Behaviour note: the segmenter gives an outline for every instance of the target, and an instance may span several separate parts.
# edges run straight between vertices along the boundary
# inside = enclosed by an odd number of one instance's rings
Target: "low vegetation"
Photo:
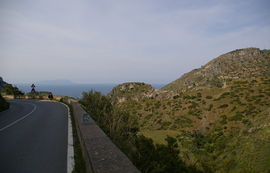
[[[179,156],[179,151],[177,141],[175,138],[169,137],[166,138],[167,144],[155,144],[152,139],[146,137],[138,134],[139,130],[138,118],[130,113],[126,110],[119,106],[111,104],[111,100],[107,97],[102,95],[98,92],[91,91],[87,93],[83,93],[83,97],[80,102],[85,108],[92,116],[96,120],[99,125],[111,138],[126,154],[138,168],[143,172],[156,172],[154,173],[163,172],[198,172],[194,167],[188,166],[183,162]]]
[[[138,117],[139,130],[139,134],[143,134],[152,139],[155,144],[166,144],[165,140],[167,135],[171,135],[177,139],[178,149],[180,150],[179,157],[188,165],[195,165],[196,168],[204,172],[228,172],[228,170],[240,171],[246,170],[244,163],[248,162],[249,166],[248,170],[255,170],[262,166],[261,172],[265,172],[269,169],[264,161],[259,160],[270,159],[270,157],[256,151],[266,147],[270,140],[269,136],[270,126],[270,112],[264,111],[269,109],[270,95],[269,97],[270,85],[269,78],[257,78],[256,81],[248,79],[240,79],[227,82],[228,88],[218,88],[194,90],[178,93],[179,97],[174,97],[162,99],[158,97],[153,98],[149,97],[144,97],[140,99],[126,98],[124,102],[119,102],[114,105],[121,108],[134,116]],[[253,139],[260,133],[265,135],[259,140],[264,142],[254,144],[257,142]],[[251,155],[248,154],[252,146],[255,153]],[[259,157],[261,159],[252,162],[250,159]],[[240,160],[234,160],[236,154]],[[253,128],[259,128],[259,130],[250,130]],[[248,136],[254,136],[249,139]]]
[[[0,112],[1,112],[9,108],[9,103],[3,98],[1,94],[0,95]]]
[[[207,172],[270,172],[270,156],[269,152],[270,134],[270,51],[250,48],[235,51],[225,54],[211,61],[207,64],[184,75],[180,78],[158,91],[147,84],[141,83],[127,83],[117,86],[108,96],[103,96],[99,93],[91,91],[85,94],[81,102],[118,146],[125,152],[142,172],[194,172],[198,171]]]
[[[14,85],[9,84],[5,84],[5,86],[2,90],[1,92],[5,94],[6,95],[13,95],[14,97],[15,98],[19,97],[24,95],[25,94],[18,89],[19,88],[12,86]]]

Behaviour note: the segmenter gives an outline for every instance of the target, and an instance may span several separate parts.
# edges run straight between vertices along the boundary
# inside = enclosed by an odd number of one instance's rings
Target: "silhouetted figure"
[[[51,101],[53,99],[53,95],[50,93],[48,96],[48,97]]]
[[[31,88],[31,93],[35,93],[36,92],[35,89],[35,85],[33,83],[31,86],[32,90]]]

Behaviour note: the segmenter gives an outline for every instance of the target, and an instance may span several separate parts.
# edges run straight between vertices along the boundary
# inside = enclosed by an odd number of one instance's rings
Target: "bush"
[[[224,105],[220,105],[219,108],[224,108],[228,107],[228,104],[222,104]]]
[[[212,99],[212,96],[206,96],[206,99]]]
[[[228,92],[224,92],[222,95],[222,97],[227,96],[225,95],[230,95],[232,93]]]
[[[4,92],[8,95],[13,95],[16,99],[17,96],[21,96],[25,94],[24,93],[20,91],[17,87],[15,87],[10,84],[6,84],[5,87]]]
[[[237,112],[233,117],[229,118],[229,120],[234,121],[241,121],[243,117],[243,115],[239,112]]]
[[[139,129],[138,120],[137,121],[137,116],[132,115],[131,116],[129,112],[125,110],[120,107],[113,106],[110,101],[107,97],[102,95],[100,92],[96,92],[92,90],[87,93],[85,92],[83,93],[83,97],[80,101],[80,103],[84,105],[87,111],[94,118],[104,131],[114,138],[120,138],[121,140],[125,139],[126,140],[135,135]]]
[[[227,116],[223,115],[221,117],[220,123],[223,125],[227,124]]]
[[[6,101],[1,95],[0,93],[0,112],[5,110],[9,108],[9,103],[7,102]]]
[[[243,119],[245,120],[242,120],[242,123],[248,126],[251,126],[252,124],[253,123],[249,120],[247,119]]]
[[[209,111],[211,111],[213,107],[213,104],[210,104],[208,110]]]
[[[162,173],[166,172],[170,173],[189,172],[198,172],[194,167],[190,167],[186,166],[184,162],[179,158],[179,153],[177,141],[176,139],[171,137],[167,136],[166,140],[167,144],[165,145],[158,144],[154,144],[152,139],[144,137],[145,136],[138,136],[135,141],[135,147],[136,149],[133,155],[135,165],[142,171],[140,172],[158,173]]]
[[[162,123],[162,128],[166,128],[171,125],[171,122],[166,121]]]

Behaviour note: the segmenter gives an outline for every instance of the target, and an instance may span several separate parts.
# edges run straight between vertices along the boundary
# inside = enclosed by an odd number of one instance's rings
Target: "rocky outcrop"
[[[200,68],[192,71],[183,75],[183,76],[162,88],[161,90],[172,90],[177,92],[199,87],[226,87],[226,81],[228,80],[242,78],[240,79],[263,77],[270,76],[270,50],[262,50],[255,48],[247,48],[245,49],[240,49],[227,53],[216,58]]]
[[[142,98],[145,97],[154,97],[156,91],[151,85],[143,83],[137,82],[131,82],[127,83],[124,83],[117,86],[110,92],[108,96],[112,99],[113,103],[120,103],[130,99],[137,100],[137,101]]]
[[[151,85],[143,83],[135,82],[124,83],[115,87],[109,95],[114,103],[121,103],[126,101],[132,99],[137,101],[145,97],[149,98],[164,99],[168,99],[178,97],[180,93],[191,89],[212,88],[224,88],[228,87],[227,82],[234,79],[246,79],[262,77],[270,77],[270,50],[261,50],[257,48],[247,48],[245,49],[238,49],[234,51],[224,54],[214,59],[205,65],[198,69],[195,69],[190,72],[185,74],[178,79],[172,82],[159,90],[154,89]]]

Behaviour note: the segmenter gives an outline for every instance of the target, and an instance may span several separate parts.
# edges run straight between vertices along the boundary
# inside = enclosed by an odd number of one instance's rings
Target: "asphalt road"
[[[28,100],[10,100],[11,105],[10,109],[0,113],[0,172],[7,173],[67,173],[67,142],[68,118],[67,114],[68,112],[65,106],[56,102],[51,102]]]

